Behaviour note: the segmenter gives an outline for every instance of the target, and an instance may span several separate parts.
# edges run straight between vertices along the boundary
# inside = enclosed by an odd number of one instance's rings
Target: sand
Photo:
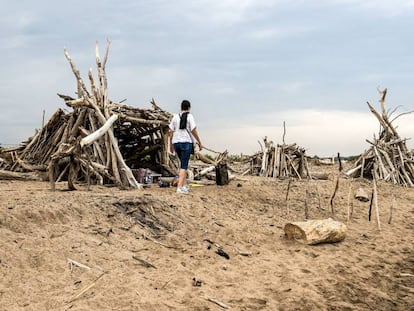
[[[77,185],[78,191],[66,191],[67,184],[57,183],[57,191],[51,193],[49,183],[43,182],[0,181],[0,310],[225,310],[226,306],[229,310],[414,310],[414,190],[383,183],[378,183],[378,198],[381,227],[379,231],[374,211],[370,222],[368,218],[369,202],[361,202],[352,198],[348,204],[350,180],[341,178],[334,202],[335,212],[332,216],[329,202],[335,185],[334,172],[329,180],[308,181],[294,181],[290,186],[288,206],[286,200],[288,180],[252,177],[232,181],[227,187],[214,185],[193,187],[190,195],[177,195],[174,188],[160,188],[156,184],[144,190],[122,190],[112,187]],[[346,239],[341,242],[322,244],[312,246],[286,239],[283,228],[287,222],[304,220],[306,188],[308,193],[309,219],[324,219],[330,217],[347,225]],[[372,187],[368,181],[352,181],[353,190],[361,186],[370,194]],[[394,196],[395,202],[392,222],[388,225],[389,211]],[[348,222],[348,205],[354,209]]]

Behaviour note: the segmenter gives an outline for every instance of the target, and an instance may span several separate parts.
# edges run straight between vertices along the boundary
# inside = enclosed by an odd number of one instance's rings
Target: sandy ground
[[[193,187],[190,195],[177,195],[172,188],[160,188],[156,185],[144,190],[122,190],[112,187],[78,185],[78,191],[67,192],[65,183],[58,184],[55,192],[50,192],[48,183],[36,182],[0,181],[0,310],[224,310],[226,306],[231,310],[414,310],[414,190],[382,183],[378,184],[381,231],[377,227],[377,220],[374,212],[372,220],[368,221],[369,204],[351,198],[352,218],[347,222],[348,197],[350,181],[342,178],[334,201],[335,211],[333,218],[347,224],[347,236],[343,242],[311,246],[295,241],[286,240],[283,229],[287,222],[304,220],[305,191],[308,190],[309,219],[322,219],[332,216],[329,203],[335,184],[333,176],[328,180],[293,182],[289,191],[288,210],[286,199],[288,181],[254,177],[233,181],[227,186],[218,187],[214,185]],[[352,181],[352,188],[364,187],[370,194],[371,184],[366,181]],[[393,196],[396,200],[392,223],[388,225],[389,211]]]

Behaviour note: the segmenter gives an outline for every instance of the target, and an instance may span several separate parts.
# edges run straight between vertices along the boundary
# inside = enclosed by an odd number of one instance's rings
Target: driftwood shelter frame
[[[381,111],[378,111],[367,101],[368,107],[380,124],[380,129],[378,138],[374,135],[373,140],[365,140],[370,144],[370,148],[361,155],[350,170],[346,171],[346,175],[355,178],[364,178],[373,179],[378,175],[378,179],[402,185],[406,187],[414,187],[414,153],[408,149],[406,143],[407,139],[400,137],[393,123],[396,119],[406,114],[412,113],[413,111],[403,113],[393,116],[397,109],[387,110],[385,104],[385,98],[387,93],[387,89],[383,90],[379,90]]]
[[[1,172],[13,172],[17,174],[28,171],[34,174],[21,176],[28,179],[37,179],[41,177],[49,180],[54,190],[56,181],[67,180],[69,189],[75,189],[74,183],[81,180],[94,184],[115,184],[122,188],[142,188],[142,184],[138,182],[134,173],[134,169],[144,166],[151,169],[160,171],[165,174],[175,175],[177,164],[177,160],[168,153],[168,123],[172,115],[168,112],[163,110],[152,100],[152,109],[142,109],[111,101],[108,96],[108,86],[106,74],[106,65],[111,41],[107,40],[103,61],[101,61],[98,42],[96,44],[96,56],[97,80],[94,76],[91,68],[88,73],[90,88],[87,88],[78,69],[65,48],[64,53],[76,78],[77,86],[77,98],[60,94],[57,95],[64,100],[65,104],[74,110],[66,114],[62,109],[58,109],[52,116],[47,124],[26,142],[17,147],[4,150],[2,154]]]

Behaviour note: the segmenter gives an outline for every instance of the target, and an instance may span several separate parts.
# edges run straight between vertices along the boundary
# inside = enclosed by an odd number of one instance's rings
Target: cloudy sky
[[[62,51],[66,47],[86,81],[89,67],[95,68],[95,42],[99,41],[102,54],[108,37],[111,41],[107,70],[110,98],[117,102],[126,99],[126,104],[147,108],[152,97],[167,111],[176,112],[182,99],[190,99],[203,142],[207,147],[221,151],[226,149],[233,153],[252,154],[260,149],[258,142],[265,136],[277,143],[282,143],[284,121],[287,129],[285,143],[298,143],[307,150],[308,155],[330,156],[339,152],[343,155],[359,154],[369,147],[365,140],[378,133],[378,123],[367,107],[366,101],[378,107],[378,88],[388,88],[387,107],[391,109],[398,107],[397,114],[414,110],[414,0],[201,0],[185,0],[61,1],[52,0],[10,1],[0,0],[0,108],[0,144],[4,146],[15,145],[31,136],[41,125],[44,110],[47,119],[59,108],[68,109],[55,93],[75,96],[76,81]],[[400,135],[407,138],[414,137],[414,114],[407,114],[396,121]],[[414,148],[412,140],[408,146]]]

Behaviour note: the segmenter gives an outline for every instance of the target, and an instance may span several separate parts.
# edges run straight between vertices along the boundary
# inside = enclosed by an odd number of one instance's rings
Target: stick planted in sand
[[[340,174],[342,170],[343,169],[341,160],[339,151],[337,155],[339,165],[338,170],[338,174],[336,180],[335,188],[330,200],[331,210],[332,214],[334,214],[334,199],[339,188],[339,184]]]
[[[377,220],[378,230],[382,230],[381,229],[379,214],[378,199],[377,186],[377,182],[378,178],[376,169],[374,169],[373,174],[373,198],[374,204],[376,211],[376,216]]]
[[[394,194],[392,197],[392,200],[390,208],[389,215],[388,224],[391,224],[392,223],[393,213],[394,208],[396,203]]]
[[[352,182],[351,180],[349,187],[348,197],[347,202],[347,221],[350,221],[351,215],[351,211],[350,213],[351,207],[350,209],[351,201],[352,186]]]
[[[289,194],[291,186],[292,180],[294,179],[290,178],[288,184],[286,195],[285,201],[286,201],[287,216],[288,214],[289,216]]]
[[[305,219],[309,219],[309,209],[308,202],[309,194],[308,185],[306,186],[305,195]]]
[[[368,220],[371,221],[372,210],[373,200],[374,194],[372,190],[371,195],[370,204],[368,214]]]

